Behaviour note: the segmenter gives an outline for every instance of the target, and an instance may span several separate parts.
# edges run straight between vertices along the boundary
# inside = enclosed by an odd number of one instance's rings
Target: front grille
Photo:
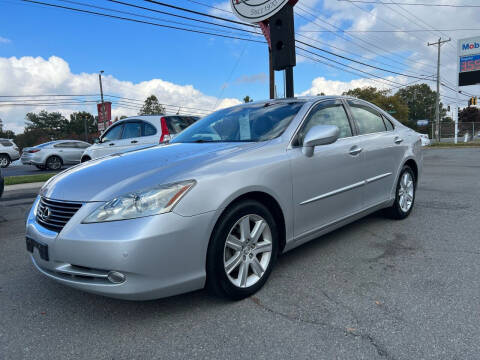
[[[82,205],[82,203],[76,202],[68,202],[55,200],[51,200],[43,197],[41,197],[37,209],[37,213],[36,218],[38,223],[48,229],[56,232],[60,232],[66,224]]]

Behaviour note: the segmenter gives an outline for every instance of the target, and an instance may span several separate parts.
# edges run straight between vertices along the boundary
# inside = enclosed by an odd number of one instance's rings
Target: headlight
[[[196,182],[192,180],[159,186],[137,192],[131,193],[114,199],[101,206],[91,213],[88,217],[84,219],[83,223],[91,223],[130,219],[148,216],[170,212],[173,208]]]

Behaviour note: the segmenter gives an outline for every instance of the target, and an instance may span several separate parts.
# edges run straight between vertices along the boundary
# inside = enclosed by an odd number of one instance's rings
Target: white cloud
[[[95,94],[99,93],[98,73],[84,73],[76,74],[71,72],[69,65],[64,59],[52,55],[48,60],[41,57],[0,58],[0,95],[30,95],[53,94]],[[218,99],[215,97],[204,94],[191,85],[181,85],[159,79],[153,79],[136,83],[120,80],[111,75],[103,76],[103,87],[106,94],[141,100],[152,94],[156,95],[160,103],[199,109],[212,110],[234,105],[241,103],[239,99],[231,98]],[[73,106],[58,105],[53,107],[37,106],[8,106],[0,105],[0,116],[3,120],[5,128],[19,132],[23,132],[25,113],[30,112],[37,112],[43,109],[50,111],[58,111],[67,116],[72,112],[83,110],[96,113],[96,104],[82,104]],[[131,109],[130,106],[138,106],[142,104],[113,104],[112,116],[133,115],[138,113],[138,109]],[[166,110],[176,112],[178,107],[170,107]],[[182,113],[197,111],[195,110],[181,109]],[[92,100],[98,100],[95,96]]]
[[[1,37],[0,35],[0,44],[2,43],[6,44],[11,43],[11,40],[7,38]]]

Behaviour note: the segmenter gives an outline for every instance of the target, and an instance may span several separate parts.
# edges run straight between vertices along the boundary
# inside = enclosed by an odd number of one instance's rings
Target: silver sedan
[[[92,145],[89,143],[77,140],[58,140],[41,144],[36,146],[23,149],[21,160],[22,164],[27,165],[33,165],[40,169],[55,170],[60,170],[63,165],[67,165],[78,164],[85,149]]]
[[[271,273],[278,255],[375,211],[382,209],[393,219],[404,219],[412,212],[416,188],[422,168],[422,152],[420,136],[375,106],[357,99],[341,97],[317,97],[274,100],[245,104],[217,111],[192,125],[167,145],[109,156],[82,164],[58,174],[44,185],[28,216],[26,229],[27,247],[34,265],[41,273],[63,284],[94,293],[125,299],[154,299],[207,287],[213,293],[235,299],[247,297],[261,288]]]

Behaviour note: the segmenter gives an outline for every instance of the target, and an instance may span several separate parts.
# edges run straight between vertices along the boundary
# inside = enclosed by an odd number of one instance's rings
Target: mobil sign
[[[480,36],[469,38],[459,40],[458,45],[459,56],[465,56],[475,54],[479,54],[480,52]]]

